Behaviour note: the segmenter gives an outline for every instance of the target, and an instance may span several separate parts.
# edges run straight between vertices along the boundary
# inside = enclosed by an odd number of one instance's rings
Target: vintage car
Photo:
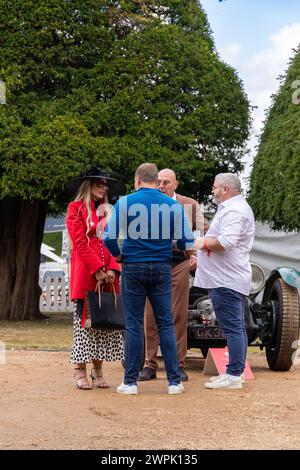
[[[248,345],[259,347],[262,351],[265,347],[267,361],[270,369],[278,371],[285,371],[289,370],[297,354],[300,316],[298,287],[300,287],[300,273],[291,267],[279,267],[272,271],[267,280],[261,267],[252,263],[252,280],[250,296],[245,299],[245,321],[248,338]],[[206,290],[191,286],[189,296],[188,327],[187,336],[189,348],[199,348],[205,358],[209,348],[222,347],[226,346],[226,341],[218,324],[212,303]]]

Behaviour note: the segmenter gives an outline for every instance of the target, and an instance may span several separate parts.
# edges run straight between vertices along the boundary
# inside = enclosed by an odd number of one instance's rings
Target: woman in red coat
[[[110,330],[97,330],[90,328],[85,328],[86,312],[86,295],[88,290],[94,291],[98,281],[103,283],[105,291],[110,288],[109,284],[114,284],[115,290],[119,293],[119,282],[120,266],[110,254],[104,245],[101,236],[107,223],[108,216],[107,207],[107,192],[117,181],[101,170],[94,169],[78,180],[82,182],[75,200],[69,204],[66,219],[66,223],[71,241],[71,298],[74,302],[73,343],[71,361],[75,366],[74,375],[78,389],[88,390],[92,388],[87,377],[86,364],[92,362],[91,376],[93,385],[100,388],[107,388],[108,386],[103,377],[102,368],[103,360],[110,361],[118,361],[124,359],[122,331]]]

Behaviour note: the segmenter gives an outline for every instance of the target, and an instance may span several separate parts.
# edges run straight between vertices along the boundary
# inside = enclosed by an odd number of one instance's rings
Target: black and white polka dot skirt
[[[73,324],[73,343],[71,355],[71,363],[75,364],[82,363],[88,363],[94,360],[119,361],[124,358],[123,339],[123,333],[119,330],[96,330],[91,328],[87,329],[81,327],[81,315],[83,304],[83,300],[79,299],[74,301]]]

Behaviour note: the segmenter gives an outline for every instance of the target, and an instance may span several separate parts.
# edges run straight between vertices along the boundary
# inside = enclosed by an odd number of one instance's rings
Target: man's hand
[[[189,259],[189,265],[190,271],[194,271],[197,267],[197,257],[195,255],[191,255]]]
[[[106,282],[107,282],[111,284],[114,282],[116,274],[115,273],[113,270],[108,270],[106,276]]]
[[[95,272],[95,276],[97,281],[100,282],[104,282],[106,280],[106,276],[105,272],[101,269],[99,269],[99,270]]]
[[[204,237],[200,237],[195,240],[195,244],[194,245],[196,250],[202,250],[204,247],[205,242],[203,241],[205,240]]]
[[[195,252],[194,246],[193,248],[188,250],[184,250],[183,253],[186,259],[190,259],[192,256],[196,255],[196,250]]]
[[[191,253],[187,250],[185,250],[181,253],[183,253],[186,259],[190,259],[191,255]]]
[[[120,253],[115,259],[117,263],[122,263],[122,256]]]
[[[197,250],[206,250],[209,255],[211,251],[223,252],[225,251],[223,247],[219,242],[217,238],[211,238],[199,237],[201,238],[197,238],[194,245]]]

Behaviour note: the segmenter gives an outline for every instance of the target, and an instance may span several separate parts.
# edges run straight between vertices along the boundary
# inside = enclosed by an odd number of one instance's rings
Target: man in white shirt
[[[248,255],[251,250],[255,231],[255,223],[252,210],[241,194],[241,185],[237,174],[223,173],[216,176],[212,190],[214,203],[218,205],[218,209],[208,231],[205,236],[197,239],[195,247],[199,250],[195,285],[209,290],[217,320],[227,340],[229,360],[226,373],[221,375],[205,384],[205,388],[220,389],[242,389],[242,375],[245,366],[248,342],[244,319],[244,304],[245,296],[249,295],[251,280],[251,268]]]

